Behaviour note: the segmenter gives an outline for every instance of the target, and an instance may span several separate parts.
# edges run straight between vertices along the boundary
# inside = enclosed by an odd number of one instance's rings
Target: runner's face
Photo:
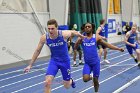
[[[56,29],[55,25],[48,25],[48,31],[50,34],[51,35],[55,35],[57,32],[57,27]]]
[[[132,32],[136,33],[134,32],[136,32],[136,27],[134,26],[132,26]]]
[[[92,25],[88,23],[88,24],[85,25],[85,32],[87,33],[91,33],[92,31]]]

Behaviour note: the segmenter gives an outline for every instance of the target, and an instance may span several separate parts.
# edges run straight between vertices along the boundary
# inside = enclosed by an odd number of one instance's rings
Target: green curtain
[[[74,26],[73,25],[73,24],[77,24],[78,27],[77,30],[80,30],[81,25],[87,22],[90,22],[95,24],[96,26],[96,30],[99,25],[100,25],[99,22],[102,18],[101,2],[100,0],[69,0],[70,6],[70,27]]]

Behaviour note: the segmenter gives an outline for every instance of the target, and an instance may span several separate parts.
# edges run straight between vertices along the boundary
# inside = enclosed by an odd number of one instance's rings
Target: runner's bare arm
[[[96,37],[97,43],[98,43],[107,47],[108,48],[115,50],[118,50],[122,52],[125,50],[122,48],[120,48],[114,45],[110,44],[109,43],[104,41],[105,40],[100,39],[102,38],[98,36]]]

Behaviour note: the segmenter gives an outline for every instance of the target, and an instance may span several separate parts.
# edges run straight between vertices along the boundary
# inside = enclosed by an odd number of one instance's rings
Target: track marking
[[[140,74],[139,76],[130,81],[124,85],[113,92],[114,93],[119,93],[134,83],[138,80],[140,79]]]
[[[136,65],[134,66],[122,71],[122,72],[117,73],[117,74],[110,77],[104,80],[99,83],[100,84],[104,83],[104,82],[109,80],[117,76],[118,75],[119,75],[125,72],[126,71],[127,71],[136,66],[138,65]],[[79,93],[83,93],[88,90],[94,87],[92,86],[88,88],[87,88],[84,90]],[[118,91],[117,93],[119,93]]]
[[[137,64],[126,64],[116,65],[112,64],[114,65],[107,65],[109,64],[103,66],[113,66],[111,67],[116,66],[133,66]]]

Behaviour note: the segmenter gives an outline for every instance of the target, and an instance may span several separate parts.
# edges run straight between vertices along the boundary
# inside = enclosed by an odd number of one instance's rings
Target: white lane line
[[[24,70],[19,70],[16,72],[21,72],[23,74],[16,75],[11,77],[5,78],[0,80],[0,82],[8,79],[14,78],[20,76],[21,76],[31,73],[38,71],[40,71],[38,69],[34,69],[30,71],[31,72],[25,73],[22,71]],[[42,71],[46,71],[44,70],[42,69]]]
[[[45,74],[39,74],[39,75],[29,78],[23,79],[23,80],[12,83],[2,86],[0,86],[0,88],[2,88],[15,84],[20,83],[27,80],[34,79],[34,78],[43,76]],[[78,71],[82,70],[82,66],[81,69],[76,70],[71,72],[72,73],[78,72]],[[60,74],[59,76],[55,77],[55,79],[62,77]]]
[[[130,57],[129,59],[127,59],[123,61],[116,63],[116,65],[122,63],[131,59]],[[107,69],[112,67],[113,66],[109,66],[100,70],[103,71]],[[53,91],[62,87],[64,86],[62,85],[53,89],[51,90]],[[75,82],[81,79],[83,78],[78,78],[80,79],[75,80]],[[115,64],[114,63],[114,65],[115,65]]]
[[[123,71],[116,74],[104,80],[99,83],[100,84],[104,83],[104,82],[109,80],[117,76],[118,75],[119,75],[125,72],[126,71],[127,71],[136,66],[138,66],[136,65],[134,66],[133,66],[127,69],[123,70]],[[84,90],[79,93],[83,93],[88,90],[94,87],[92,86],[88,88],[87,88]],[[119,93],[118,91],[117,93]]]
[[[12,85],[23,82],[24,81],[32,79],[43,75],[45,74],[39,74],[41,75],[33,76],[33,77],[22,80],[12,83],[2,86],[0,86],[0,88],[2,88]]]
[[[130,81],[124,85],[113,92],[114,93],[119,93],[128,87],[135,82],[140,79],[140,74],[139,76]]]
[[[14,73],[21,71],[23,71],[23,69],[17,69],[19,70],[11,71],[6,73],[0,74],[0,76],[1,76]],[[31,67],[33,68],[37,68],[36,67],[38,68],[38,66],[41,66],[49,64],[48,63],[49,62],[41,64]],[[39,67],[39,69],[40,69],[40,68]]]
[[[0,80],[1,81],[13,78],[27,74],[29,74],[27,73],[24,73],[10,77],[5,78]],[[120,55],[109,59],[107,60],[111,60],[122,56],[127,54],[129,53],[124,53],[126,54]],[[31,72],[28,72],[30,73],[38,71],[39,70],[32,71],[31,69]],[[21,71],[22,70],[23,72],[23,69],[19,70]]]
[[[114,65],[103,65],[106,66],[133,66],[137,64],[126,64],[116,65],[112,64]]]
[[[9,84],[4,86],[9,86],[9,85],[15,84],[19,82],[12,83],[12,84]],[[71,73],[77,72],[78,70],[77,70]],[[59,76],[55,78],[58,78],[62,76]],[[29,80],[30,78],[29,79],[26,79],[26,80]],[[114,60],[116,57],[114,57]],[[113,58],[111,58],[112,60]],[[24,82],[25,80],[23,80]],[[2,87],[4,87],[3,85]],[[79,69],[82,70],[82,69]],[[43,75],[43,74],[42,74]],[[9,79],[9,78],[8,78]],[[20,82],[20,81],[19,81]]]
[[[0,76],[1,76],[13,73],[23,70],[24,69],[17,69],[19,70],[11,71],[6,73],[0,74]],[[47,61],[47,63],[45,63],[33,66],[34,67],[43,66],[41,65],[46,65],[50,62]],[[111,53],[113,52],[109,53],[107,54],[109,55],[115,54],[121,51],[117,51],[115,52]],[[121,45],[117,45],[120,46],[124,44],[119,44]],[[112,51],[116,51],[114,50],[109,50]],[[72,58],[73,58],[73,57],[72,56]]]
[[[10,92],[12,93],[16,93],[27,89],[41,84],[45,82],[43,81],[44,82],[40,82],[35,84],[21,89],[16,91]],[[131,59],[133,58],[128,58],[130,59],[127,59],[117,63],[116,64],[122,63]],[[60,85],[62,86],[57,87],[54,89],[52,89],[53,91],[62,87],[64,85]],[[107,67],[101,70],[102,71],[111,67],[110,65],[109,67]],[[79,71],[82,70],[84,68],[80,68],[82,69],[79,69]],[[77,81],[81,79],[83,78],[79,78],[78,80],[77,78]],[[74,71],[73,72],[73,73],[78,71],[78,70]],[[63,76],[57,76],[59,77],[55,77],[58,78]],[[76,80],[75,79],[75,81],[76,81]]]
[[[16,91],[10,92],[12,93],[16,93],[29,88],[39,85],[43,83],[45,83],[45,81],[41,82],[35,84],[21,89]],[[76,70],[72,72],[72,73],[82,70],[83,68]],[[62,77],[61,75],[57,77],[55,77],[56,79]]]

